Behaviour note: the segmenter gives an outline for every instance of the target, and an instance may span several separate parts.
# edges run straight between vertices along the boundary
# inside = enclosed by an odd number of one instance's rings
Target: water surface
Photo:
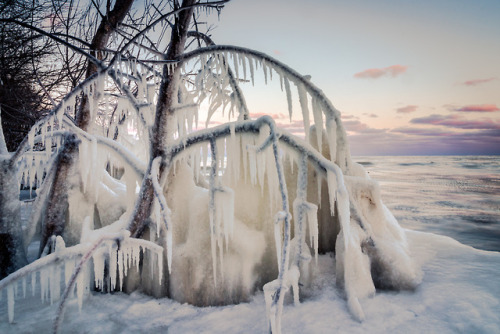
[[[463,243],[480,249],[500,251],[500,156],[402,156],[378,157],[353,157],[354,161],[362,164],[372,178],[378,181],[381,189],[382,199],[404,228],[426,231],[449,236]]]

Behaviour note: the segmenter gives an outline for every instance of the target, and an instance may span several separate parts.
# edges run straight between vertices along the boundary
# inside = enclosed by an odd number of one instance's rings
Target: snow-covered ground
[[[335,286],[335,274],[334,257],[327,255],[320,256],[312,287],[304,292],[301,305],[295,307],[290,299],[286,304],[283,315],[283,333],[500,333],[500,253],[477,250],[446,237],[420,232],[406,230],[413,256],[421,264],[425,275],[421,284],[415,291],[396,292],[392,291],[378,291],[374,297],[360,301],[367,317],[362,324],[352,319],[341,293]],[[93,294],[84,303],[80,314],[76,299],[70,301],[66,310],[61,333],[264,333],[268,332],[263,294],[259,291],[251,302],[232,306],[199,308],[166,299],[156,299],[137,293]],[[46,333],[51,331],[57,305],[42,304],[38,296],[16,300],[14,324],[8,324],[5,292],[0,301],[0,333]]]

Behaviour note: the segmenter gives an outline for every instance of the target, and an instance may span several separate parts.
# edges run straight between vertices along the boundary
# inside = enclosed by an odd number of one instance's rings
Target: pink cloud
[[[361,132],[369,128],[368,127],[366,124],[365,124],[357,120],[350,120],[346,121],[343,121],[342,123],[346,129],[347,131],[356,132]]]
[[[368,69],[358,73],[354,74],[355,79],[356,78],[369,78],[374,79],[379,78],[383,76],[390,76],[395,77],[406,72],[406,71],[408,67],[403,65],[393,65],[388,67],[382,68],[376,68]]]
[[[378,118],[378,115],[377,115],[373,113],[364,113],[363,115],[373,118]]]
[[[495,80],[498,78],[492,77],[490,78],[482,79],[478,79],[470,80],[463,82],[464,85],[469,86],[475,86],[481,84],[490,82]]]
[[[418,107],[419,106],[413,105],[406,105],[408,106],[397,108],[396,111],[398,113],[411,113],[416,111]]]
[[[483,104],[479,105],[469,105],[454,109],[455,111],[468,112],[491,112],[500,111],[500,110],[496,105],[490,104]]]

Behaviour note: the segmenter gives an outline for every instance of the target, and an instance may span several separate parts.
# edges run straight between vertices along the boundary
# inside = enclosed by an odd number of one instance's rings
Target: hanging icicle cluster
[[[85,242],[72,247],[66,248],[63,240],[59,235],[55,242],[55,252],[29,264],[0,282],[0,296],[6,289],[9,322],[14,322],[14,309],[15,299],[21,295],[24,299],[29,288],[33,296],[38,291],[36,287],[40,285],[40,294],[42,302],[49,300],[51,304],[60,300],[61,296],[61,283],[66,287],[65,295],[74,296],[76,291],[79,307],[81,311],[84,296],[89,291],[91,283],[98,288],[103,288],[105,284],[109,286],[111,291],[115,289],[122,289],[124,278],[131,267],[139,265],[141,253],[150,252],[149,258],[155,260],[151,268],[155,268],[156,276],[161,285],[163,269],[163,248],[145,240],[129,238],[126,232],[114,235],[105,235],[90,243]],[[105,278],[105,263],[108,263],[108,269],[109,276]],[[94,282],[90,281],[92,271],[94,276]],[[93,266],[87,262],[91,257]],[[71,284],[74,280],[76,287]]]

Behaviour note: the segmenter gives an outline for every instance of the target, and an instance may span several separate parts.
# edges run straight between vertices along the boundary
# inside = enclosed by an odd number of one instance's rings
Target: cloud
[[[455,111],[466,112],[491,112],[500,111],[500,110],[496,105],[490,104],[483,104],[479,105],[469,105],[454,109]]]
[[[406,113],[404,114],[415,112],[417,110],[418,106],[414,105],[406,105],[408,106],[397,108],[396,111],[398,113]]]
[[[374,79],[379,78],[385,76],[390,76],[395,77],[406,72],[406,71],[408,67],[403,65],[393,65],[388,67],[382,68],[376,68],[368,69],[358,73],[354,74],[355,79],[356,78],[369,78]]]
[[[357,120],[348,120],[342,122],[347,131],[356,132],[361,132],[369,128],[368,127],[365,123],[363,123]]]
[[[363,115],[373,118],[378,118],[378,115],[377,115],[373,113],[363,113]]]
[[[357,119],[357,117],[353,115],[345,114],[341,114],[341,119],[344,120],[353,119]]]
[[[276,120],[287,119],[289,119],[289,115],[287,115],[283,113],[276,113],[272,114],[266,113],[250,113],[250,117],[253,119],[255,119],[259,118],[263,116],[269,116]]]
[[[479,79],[469,80],[464,82],[461,84],[468,86],[475,86],[477,85],[487,83],[495,80],[498,78],[492,77],[490,78],[483,79]]]
[[[433,114],[427,117],[417,118],[410,120],[410,123],[414,124],[418,124],[439,125],[453,128],[471,130],[500,130],[500,122],[494,121],[489,119],[477,120],[468,120],[461,117],[457,115],[448,115],[446,116]]]

